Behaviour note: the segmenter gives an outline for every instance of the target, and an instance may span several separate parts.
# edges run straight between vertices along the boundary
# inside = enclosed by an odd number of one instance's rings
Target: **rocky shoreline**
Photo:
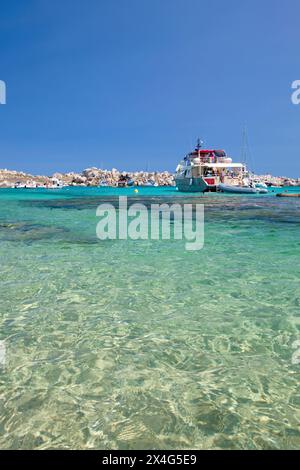
[[[55,173],[51,176],[35,175],[17,171],[4,169],[0,170],[0,188],[26,187],[30,188],[39,187],[68,186],[125,186],[129,185],[134,186],[143,186],[147,185],[158,186],[175,186],[174,175],[168,171],[160,172],[148,172],[144,171],[134,172],[122,172],[116,169],[108,170],[99,169],[94,167],[85,169],[80,173],[71,172],[67,173]],[[300,186],[300,178],[296,179],[284,177],[275,177],[271,175],[259,175],[254,177],[270,186]]]
[[[35,175],[25,173],[6,169],[0,170],[0,187],[9,188],[18,186],[21,187],[47,187],[55,185],[74,186],[123,186],[130,185],[141,186],[145,185],[164,186],[172,186],[175,184],[173,175],[167,171],[161,172],[147,172],[143,171],[135,172],[121,172],[116,169],[108,170],[104,170],[95,167],[86,169],[79,173],[72,172],[66,173],[55,173],[51,176]]]

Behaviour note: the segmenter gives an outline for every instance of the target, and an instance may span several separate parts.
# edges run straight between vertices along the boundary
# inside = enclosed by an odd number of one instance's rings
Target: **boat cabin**
[[[239,163],[233,163],[231,158],[227,156],[226,152],[224,150],[208,149],[202,149],[199,141],[194,151],[190,153],[181,161],[176,170],[177,175],[186,178],[203,178],[208,187],[209,190],[215,190],[218,184],[222,183],[234,185],[240,184],[246,172],[245,164]]]

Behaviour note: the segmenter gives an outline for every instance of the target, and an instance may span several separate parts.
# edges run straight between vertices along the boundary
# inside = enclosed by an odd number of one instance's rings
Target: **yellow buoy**
[[[138,189],[134,189],[134,192],[137,193],[138,193]]]

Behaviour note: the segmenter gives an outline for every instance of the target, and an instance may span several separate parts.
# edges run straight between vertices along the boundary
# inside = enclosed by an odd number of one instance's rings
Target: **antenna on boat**
[[[197,139],[196,150],[200,150],[203,144],[203,141],[199,138]]]

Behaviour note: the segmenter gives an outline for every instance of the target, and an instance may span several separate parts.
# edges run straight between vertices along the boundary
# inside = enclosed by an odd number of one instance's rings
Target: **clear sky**
[[[240,158],[243,125],[247,124],[251,153],[255,171],[300,177],[300,107],[291,103],[291,83],[300,77],[300,0],[251,0],[246,1],[216,0],[0,0],[0,79],[7,83],[7,105],[0,105],[0,167],[50,174],[56,171],[78,171],[90,166],[115,167],[121,170],[145,169],[174,170],[179,159],[192,148],[199,135],[209,147],[223,148],[238,162]]]

